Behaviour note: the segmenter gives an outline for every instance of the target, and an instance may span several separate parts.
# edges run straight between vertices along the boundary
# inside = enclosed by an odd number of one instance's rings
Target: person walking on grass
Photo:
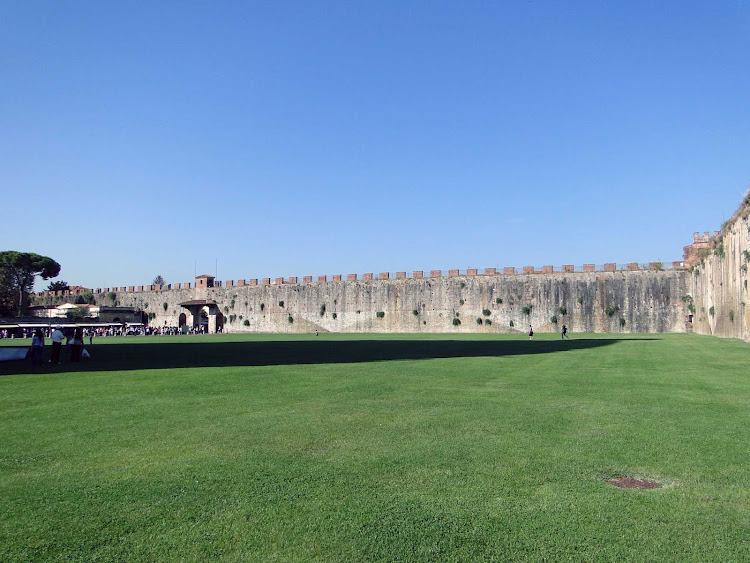
[[[62,327],[58,324],[53,331],[51,335],[52,343],[52,351],[51,358],[48,362],[55,364],[60,364],[60,354],[64,335],[61,329]]]
[[[563,340],[567,338],[568,340],[569,338],[568,333],[567,335],[568,330],[565,324],[562,325],[561,335],[561,339]]]
[[[534,338],[534,334],[533,330],[532,325],[529,325],[529,336],[530,340],[533,340]]]
[[[31,352],[31,356],[32,364],[37,366],[42,364],[43,358],[44,336],[40,329],[36,329],[32,338]]]
[[[77,327],[74,332],[72,340],[70,342],[70,362],[80,362],[81,358],[82,349],[84,344],[83,339],[83,330],[81,327]]]

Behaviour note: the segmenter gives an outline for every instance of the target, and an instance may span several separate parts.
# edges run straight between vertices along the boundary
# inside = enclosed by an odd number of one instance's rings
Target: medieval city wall
[[[225,317],[224,332],[268,332],[289,333],[319,331],[342,332],[445,333],[468,332],[526,332],[530,323],[536,331],[558,331],[564,323],[574,332],[684,332],[687,307],[684,297],[687,293],[688,271],[676,268],[667,270],[526,273],[520,274],[458,275],[454,272],[448,277],[423,277],[355,280],[315,281],[308,278],[300,284],[279,280],[275,283],[198,288],[153,289],[146,291],[120,291],[109,289],[96,295],[98,304],[112,305],[108,293],[115,292],[116,305],[139,308],[154,315],[152,326],[179,325],[179,314],[186,313],[188,326],[193,324],[192,316],[181,303],[196,300],[214,301]]]
[[[695,332],[723,337],[741,338],[750,342],[750,315],[747,310],[747,305],[750,301],[750,290],[748,290],[748,269],[750,265],[750,191],[740,207],[730,220],[726,222],[721,231],[710,238],[707,245],[699,250],[693,260],[690,268],[688,281],[689,293],[692,298],[693,325]]]

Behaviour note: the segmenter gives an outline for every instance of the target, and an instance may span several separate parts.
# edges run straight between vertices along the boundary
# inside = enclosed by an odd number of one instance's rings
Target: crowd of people
[[[136,336],[196,334],[208,334],[207,327],[203,325],[198,327],[186,327],[171,326],[157,327],[134,325],[130,326],[118,326],[82,328],[84,337],[91,340],[95,337],[128,336]],[[37,331],[41,333],[43,338],[51,338],[55,328],[49,327],[42,328],[29,328],[7,329],[0,330],[0,339],[17,338],[25,339],[34,337]],[[72,335],[76,327],[68,327],[63,330],[64,334]],[[219,327],[216,331],[220,334],[223,330]]]

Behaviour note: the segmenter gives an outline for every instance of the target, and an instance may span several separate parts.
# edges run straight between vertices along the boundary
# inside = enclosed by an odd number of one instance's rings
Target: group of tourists
[[[84,331],[82,327],[77,327],[66,336],[60,325],[56,325],[51,331],[50,337],[52,341],[51,352],[51,356],[47,363],[60,364],[63,341],[67,338],[67,346],[69,353],[69,362],[80,362],[83,355],[84,339]],[[34,332],[32,338],[32,342],[29,353],[30,359],[34,365],[42,365],[44,356],[45,336],[43,329],[37,328]],[[90,336],[90,342],[93,342],[93,333]]]

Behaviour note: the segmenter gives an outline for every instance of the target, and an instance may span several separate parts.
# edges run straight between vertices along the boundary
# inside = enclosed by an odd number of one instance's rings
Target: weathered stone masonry
[[[515,268],[477,270],[449,270],[447,278],[441,271],[398,273],[392,279],[389,273],[313,277],[215,281],[212,276],[198,276],[194,282],[162,286],[113,287],[94,290],[98,304],[112,305],[111,293],[119,306],[139,308],[155,316],[152,325],[181,325],[181,315],[187,325],[195,325],[202,310],[208,315],[211,332],[223,318],[225,332],[307,332],[315,330],[337,332],[526,332],[530,323],[538,331],[557,331],[564,323],[574,332],[692,332],[750,340],[750,317],[745,310],[750,299],[748,284],[750,261],[750,191],[732,218],[715,233],[694,233],[693,244],[684,248],[684,260],[665,270],[660,263],[616,265],[610,262],[599,268],[587,263],[577,272],[571,264],[559,268],[525,266],[519,274]]]
[[[307,332],[315,330],[337,332],[526,332],[530,323],[538,331],[557,331],[565,323],[573,332],[661,332],[684,331],[687,306],[682,298],[686,293],[687,272],[678,268],[667,270],[642,270],[513,274],[479,274],[470,270],[463,276],[452,270],[448,277],[398,276],[394,279],[365,275],[361,281],[350,274],[346,282],[335,276],[333,281],[291,280],[260,284],[231,282],[212,287],[210,275],[199,278],[197,287],[168,289],[116,292],[116,303],[154,313],[153,325],[179,325],[181,312],[189,326],[197,321],[184,304],[200,300],[216,304],[215,308],[225,316],[224,330],[231,332]],[[105,301],[112,288],[106,288],[97,293],[97,300]]]

